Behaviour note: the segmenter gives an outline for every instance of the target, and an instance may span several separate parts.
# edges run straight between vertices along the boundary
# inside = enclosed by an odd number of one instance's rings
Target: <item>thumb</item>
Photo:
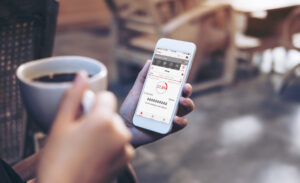
[[[61,103],[57,117],[56,121],[63,121],[63,122],[67,121],[71,121],[75,120],[78,111],[80,107],[83,95],[88,86],[87,79],[87,73],[83,71],[84,72],[79,72],[76,77],[73,84],[65,93],[61,102]]]
[[[132,89],[132,91],[134,91],[140,93],[142,89],[144,83],[149,69],[151,64],[151,60],[147,60],[146,64],[144,66],[141,71],[140,71],[136,80]]]

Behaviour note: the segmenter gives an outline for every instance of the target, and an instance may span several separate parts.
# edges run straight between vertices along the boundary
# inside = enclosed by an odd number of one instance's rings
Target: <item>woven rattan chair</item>
[[[15,74],[16,68],[23,63],[35,59],[51,56],[53,45],[55,32],[58,7],[58,3],[54,0],[1,0],[0,3],[0,157],[11,164],[21,159],[23,155],[27,123],[26,125],[27,118],[21,101],[18,84]]]

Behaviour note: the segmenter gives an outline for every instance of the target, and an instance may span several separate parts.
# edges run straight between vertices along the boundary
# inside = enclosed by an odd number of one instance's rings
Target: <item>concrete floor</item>
[[[300,169],[300,104],[284,101],[277,97],[274,93],[271,85],[266,77],[262,77],[227,89],[222,91],[202,96],[194,96],[193,98],[196,104],[196,110],[188,117],[190,124],[186,129],[179,133],[154,144],[143,147],[138,150],[137,157],[134,163],[141,182],[160,182],[181,183],[188,182],[213,183],[300,183]]]
[[[193,96],[196,106],[195,111],[188,116],[189,126],[180,132],[155,143],[139,148],[133,163],[139,179],[143,183],[300,183],[300,103],[290,100],[281,99],[274,92],[269,76],[261,76],[249,81],[241,82],[231,87],[202,95],[197,94]],[[112,64],[112,44],[108,35],[88,31],[86,32],[72,32],[58,33],[55,48],[55,55],[84,55],[99,59],[108,65]],[[119,98],[120,102],[123,100],[132,84],[111,83],[110,89],[114,91]],[[112,75],[114,71],[108,68]]]

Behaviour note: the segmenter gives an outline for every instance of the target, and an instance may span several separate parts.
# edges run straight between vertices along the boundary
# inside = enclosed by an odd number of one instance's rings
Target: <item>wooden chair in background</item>
[[[300,51],[300,11],[300,6],[295,7],[293,10],[289,15],[286,20],[284,26],[284,38],[285,42],[284,44],[287,48],[288,49],[294,49]]]
[[[265,10],[266,16],[262,18],[253,16],[250,12],[243,12],[243,14],[246,14],[246,26],[243,34],[237,34],[236,44],[239,52],[239,56],[243,56],[246,60],[250,60],[250,65],[249,69],[250,71],[254,69],[254,54],[261,54],[268,49],[273,49],[279,47],[283,47],[287,51],[291,49],[300,51],[300,47],[297,47],[296,42],[300,40],[296,38],[299,36],[300,28],[300,6],[295,4],[294,6],[290,6],[274,8]],[[282,76],[282,80],[275,88],[279,94],[283,94],[286,89],[296,78],[300,76],[299,67],[300,69],[300,63],[288,71]]]
[[[300,6],[298,6],[291,12],[287,18],[287,19],[284,24],[284,46],[288,49],[292,49],[296,50],[300,52]],[[278,94],[283,95],[287,88],[297,79],[299,79],[300,75],[300,57],[299,59],[299,63],[292,68],[287,72],[284,74],[283,79],[278,89]]]
[[[292,45],[292,34],[290,32],[295,22],[296,18],[299,18],[299,9],[295,6],[291,6],[287,7],[267,10],[265,10],[266,15],[264,18],[252,16],[251,13],[246,13],[246,25],[245,30],[243,30],[242,34],[239,33],[237,34],[236,43],[240,56],[244,56],[245,60],[250,60],[250,68],[254,68],[254,54],[257,53],[261,54],[268,49],[273,49],[277,47],[282,47],[286,49],[286,50],[291,49],[295,46]]]
[[[135,78],[131,73],[132,71],[128,69],[128,65],[134,65],[141,67],[147,59],[151,59],[155,45],[158,39],[164,37],[194,42],[198,48],[193,67],[190,74],[189,81],[194,83],[197,79],[197,75],[206,63],[204,58],[209,56],[213,51],[220,50],[224,50],[225,54],[224,65],[223,70],[221,70],[220,77],[211,81],[194,84],[195,91],[207,89],[212,87],[225,85],[233,82],[235,68],[234,49],[234,35],[231,6],[226,5],[205,6],[202,1],[196,0],[192,1],[176,0],[128,0],[124,1],[116,0],[106,0],[114,16],[114,21],[112,27],[112,31],[115,38],[115,59],[119,69],[120,78],[127,80]]]

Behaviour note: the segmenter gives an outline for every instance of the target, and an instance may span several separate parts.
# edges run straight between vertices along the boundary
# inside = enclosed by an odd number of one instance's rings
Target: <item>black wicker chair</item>
[[[26,114],[21,101],[18,84],[15,74],[16,68],[22,63],[39,58],[51,56],[53,47],[58,9],[58,2],[55,0],[1,0],[0,3],[0,157],[11,164],[18,161],[22,158],[24,151],[25,138],[26,134],[27,120]]]

